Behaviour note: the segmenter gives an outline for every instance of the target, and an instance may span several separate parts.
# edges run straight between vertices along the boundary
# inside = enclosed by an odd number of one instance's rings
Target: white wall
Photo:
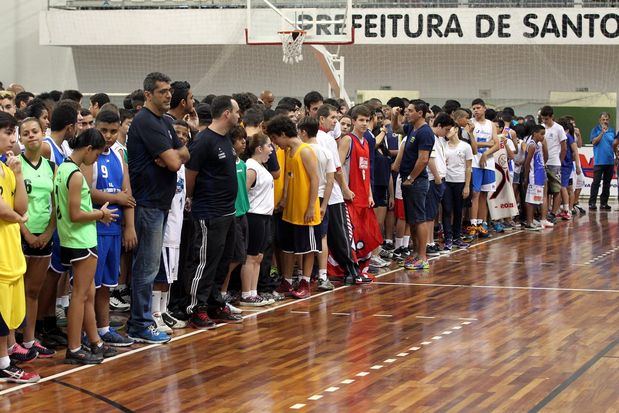
[[[0,55],[2,59],[0,66],[0,79],[6,87],[11,83],[21,83],[29,90],[39,92],[57,89],[75,88],[77,84],[71,50],[67,47],[49,47],[39,46],[39,13],[45,9],[46,0],[0,0],[0,16],[2,16],[2,23],[0,27]]]

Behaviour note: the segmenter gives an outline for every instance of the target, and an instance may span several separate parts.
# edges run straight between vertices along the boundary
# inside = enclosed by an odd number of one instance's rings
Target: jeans
[[[597,199],[600,183],[602,180],[602,191],[600,197],[600,205],[607,205],[610,194],[610,186],[614,171],[614,165],[594,165],[594,176],[591,188],[589,201],[589,205],[595,205]]]
[[[465,183],[445,182],[445,191],[442,199],[443,215],[443,228],[445,240],[452,240],[459,239],[461,235],[462,214],[464,202],[462,195]]]
[[[140,207],[139,204],[135,209],[135,222],[138,245],[134,251],[131,282],[131,311],[128,323],[128,331],[133,332],[142,330],[154,324],[151,311],[151,299],[154,281],[159,270],[163,240],[164,229],[168,211],[152,208]]]

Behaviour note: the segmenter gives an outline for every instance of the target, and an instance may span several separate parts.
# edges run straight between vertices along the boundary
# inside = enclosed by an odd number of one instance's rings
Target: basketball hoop
[[[302,30],[292,30],[290,31],[281,31],[277,33],[281,36],[283,56],[283,62],[289,64],[298,63],[303,60],[302,51],[303,40],[305,39],[306,31]]]

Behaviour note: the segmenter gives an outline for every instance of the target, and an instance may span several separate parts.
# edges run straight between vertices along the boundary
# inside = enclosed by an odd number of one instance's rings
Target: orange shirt
[[[287,222],[297,225],[317,225],[321,223],[320,216],[320,206],[318,196],[314,201],[314,218],[312,222],[308,223],[304,222],[305,213],[309,202],[310,188],[310,178],[302,161],[301,152],[304,148],[308,148],[312,153],[316,160],[316,156],[310,145],[303,143],[291,157],[290,150],[286,159],[286,165],[285,170],[288,181],[286,205],[285,205],[282,219]]]
[[[283,196],[285,177],[286,156],[286,152],[281,148],[276,149],[276,154],[281,173],[278,179],[274,180],[274,204],[276,208],[279,204]]]

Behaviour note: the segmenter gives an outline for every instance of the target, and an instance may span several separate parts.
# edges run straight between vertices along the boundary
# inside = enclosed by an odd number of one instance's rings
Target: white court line
[[[414,286],[437,287],[464,288],[473,288],[496,289],[507,289],[530,290],[560,291],[585,292],[619,293],[619,290],[613,289],[585,289],[571,288],[549,287],[533,287],[511,286],[489,285],[475,285],[453,284],[422,283],[411,283],[389,282],[379,282],[377,281],[373,284],[380,285],[407,285]]]
[[[39,385],[57,378],[66,376],[79,371],[97,366],[99,365],[84,365],[61,372],[54,375],[43,378],[38,383],[29,383],[19,385],[0,391],[0,397],[32,386]],[[243,319],[254,317],[277,310],[292,305],[341,290],[356,286],[344,285],[333,290],[314,294],[307,298],[294,300],[273,307],[243,315]],[[518,230],[502,236],[475,243],[468,248],[454,251],[450,254],[428,259],[431,261],[442,258],[450,257],[454,254],[467,251],[478,246],[493,242],[525,231]],[[112,358],[106,359],[102,363],[112,362],[120,358],[125,357],[162,345],[163,344],[152,344],[127,351]],[[208,330],[195,330],[172,338],[169,342],[174,342],[198,334],[208,332]],[[376,279],[400,271],[404,271],[403,268],[397,267],[384,273],[376,275]],[[386,284],[375,281],[370,285],[379,284]],[[451,286],[449,285],[437,285],[435,286]],[[430,284],[418,284],[421,285],[426,285],[430,286]],[[221,323],[218,327],[225,325]],[[454,287],[460,285],[450,285]],[[394,284],[403,284],[401,283],[391,283]],[[295,407],[298,409],[302,407]]]
[[[309,311],[301,311],[291,310],[290,313],[299,314],[309,314]]]
[[[350,313],[332,313],[332,315],[337,315],[346,316],[350,316]]]

